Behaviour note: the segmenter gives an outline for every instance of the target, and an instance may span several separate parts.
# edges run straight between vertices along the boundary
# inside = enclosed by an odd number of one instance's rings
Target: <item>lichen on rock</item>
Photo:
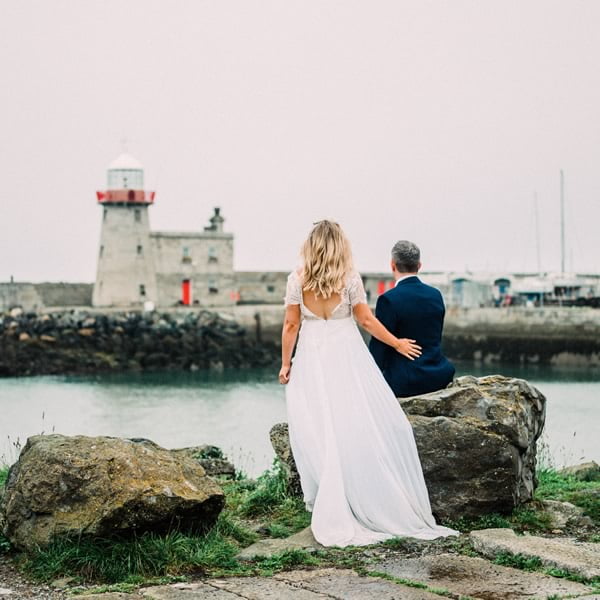
[[[56,434],[34,436],[28,439],[17,461],[10,469],[1,506],[3,533],[15,547],[25,549],[47,545],[55,536],[72,535],[106,536],[136,532],[177,530],[192,531],[205,530],[213,525],[224,505],[224,495],[220,487],[197,462],[184,454],[178,455],[148,440],[132,440],[108,437],[66,436]]]

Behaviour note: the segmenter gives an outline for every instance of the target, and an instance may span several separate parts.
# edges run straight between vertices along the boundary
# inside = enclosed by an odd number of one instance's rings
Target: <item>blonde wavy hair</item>
[[[346,279],[353,269],[353,264],[350,244],[342,229],[338,223],[326,219],[315,223],[308,237],[301,248],[302,270],[301,275],[303,290],[313,291],[315,295],[328,299],[332,294],[341,292],[346,283]]]

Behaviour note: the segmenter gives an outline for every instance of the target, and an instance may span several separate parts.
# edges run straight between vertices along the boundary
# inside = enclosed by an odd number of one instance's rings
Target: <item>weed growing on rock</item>
[[[404,586],[426,590],[431,593],[444,597],[455,597],[455,595],[443,588],[430,587],[423,583],[404,578],[392,576],[385,572],[371,571],[367,571],[366,575],[373,577],[387,580]],[[466,600],[469,597],[460,597]]]
[[[443,522],[443,525],[447,526],[462,532],[468,532],[473,530],[495,528],[511,528],[511,521],[506,517],[492,512],[491,514],[476,518],[462,517],[456,520],[448,520]]]
[[[533,556],[525,556],[519,553],[515,554],[507,552],[501,552],[496,557],[493,562],[500,565],[527,571],[536,571],[559,578],[562,578],[592,586],[593,591],[600,591],[600,577],[596,577],[588,579],[578,574],[561,569],[553,568],[545,568],[540,558]]]
[[[262,575],[271,575],[277,572],[299,566],[315,566],[320,564],[320,561],[305,550],[291,550],[276,554],[270,557],[260,558],[256,559],[254,563]]]
[[[507,552],[500,552],[495,558],[493,562],[499,565],[506,566],[528,571],[534,571],[539,570],[542,566],[541,560],[537,557],[528,557],[521,554],[514,554]]]

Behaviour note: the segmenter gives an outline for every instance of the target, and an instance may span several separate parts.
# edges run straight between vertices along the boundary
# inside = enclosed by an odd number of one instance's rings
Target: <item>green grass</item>
[[[536,499],[542,500],[546,499],[550,499],[569,502],[584,509],[584,514],[590,517],[597,526],[600,526],[600,481],[581,481],[571,476],[564,476],[551,469],[543,469],[538,472],[538,476],[539,484],[535,494]]]
[[[442,524],[462,532],[469,532],[473,530],[495,528],[512,528],[510,517],[505,516],[494,513],[489,513],[491,514],[475,518],[464,517],[454,520],[446,520]]]
[[[227,500],[226,510],[239,519],[256,520],[263,521],[270,537],[287,537],[310,525],[310,513],[306,511],[302,499],[291,496],[288,490],[286,477],[282,469],[276,461],[272,469],[260,476],[256,482],[245,482],[241,481],[229,482],[223,484]]]
[[[515,509],[510,517],[510,523],[512,528],[518,531],[522,532],[526,531],[531,532],[542,532],[552,528],[552,519],[550,515],[542,510],[538,510],[533,507],[520,507]]]
[[[0,555],[10,552],[11,545],[7,538],[6,538],[0,532]],[[0,464],[0,488],[4,486],[5,483],[8,476],[9,466],[5,464]],[[1,490],[0,495],[1,497]]]
[[[133,538],[79,539],[59,538],[45,549],[40,549],[28,556],[23,564],[26,571],[37,580],[47,581],[60,577],[69,576],[81,581],[95,581],[111,583],[130,583],[132,577],[150,577],[181,574],[191,570],[199,570],[203,572],[211,567],[232,567],[238,565],[234,558],[239,548],[221,530],[219,523],[205,536],[188,536],[175,532],[161,536],[146,534]]]
[[[4,486],[5,483],[8,475],[9,467],[8,465],[0,464],[0,486]]]
[[[585,514],[593,520],[596,526],[600,526],[600,481],[581,481],[569,476],[560,475],[555,469],[546,468],[538,471],[539,484],[534,496],[534,502],[516,509],[509,515],[491,514],[476,518],[463,517],[459,519],[445,521],[443,524],[463,532],[469,532],[476,529],[497,528],[512,528],[519,532],[537,533],[552,530],[552,520],[550,515],[540,508],[540,500],[553,500],[569,502],[582,508]],[[598,540],[598,535],[591,535],[593,539]]]
[[[508,552],[501,552],[496,557],[493,562],[499,565],[515,568],[527,571],[535,571],[542,572],[553,577],[562,578],[592,586],[595,590],[600,587],[600,577],[595,577],[591,579],[587,579],[579,575],[565,570],[553,568],[546,568],[538,557],[530,557],[520,554],[512,554]]]
[[[368,561],[363,553],[365,548],[330,548],[311,554],[304,551],[288,551],[269,558],[241,561],[235,558],[240,550],[262,537],[286,537],[310,525],[310,516],[300,499],[290,495],[283,470],[276,464],[255,481],[241,478],[221,481],[226,497],[226,505],[215,526],[207,534],[189,535],[174,531],[166,535],[144,534],[132,537],[57,539],[48,547],[18,558],[25,571],[38,580],[49,581],[61,577],[73,577],[75,582],[91,582],[126,588],[165,578],[179,578],[187,576],[264,575],[299,566],[334,566],[354,569],[365,574]],[[535,500],[548,499],[567,500],[576,504],[578,499],[591,517],[599,509],[592,493],[600,486],[599,482],[583,482],[561,476],[547,468],[539,473],[540,484]],[[548,515],[537,509],[538,503],[534,502],[529,506],[520,508],[506,516],[492,514],[476,519],[461,519],[445,524],[465,532],[475,529],[509,527],[522,531],[543,531],[550,526]],[[496,562],[528,570],[541,568],[534,559],[502,554]],[[395,538],[382,543],[388,550],[404,553],[413,551],[411,539]],[[451,542],[456,553],[474,555],[474,550],[466,538],[459,538]],[[0,536],[0,552],[11,550],[8,541]],[[3,466],[0,470],[0,486],[5,481],[8,469]],[[445,595],[443,590],[435,592]]]
[[[453,598],[456,595],[443,588],[439,588],[431,587],[424,583],[405,578],[397,577],[384,572],[374,571],[368,571],[364,574],[368,576],[387,580],[400,585],[425,590],[429,592],[440,596]],[[461,596],[459,600],[471,600],[468,596]]]

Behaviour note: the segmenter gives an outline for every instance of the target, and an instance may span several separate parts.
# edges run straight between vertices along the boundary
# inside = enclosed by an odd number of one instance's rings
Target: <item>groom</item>
[[[443,355],[441,349],[441,340],[445,309],[442,296],[439,290],[421,282],[417,275],[421,266],[419,249],[414,243],[407,241],[399,241],[393,246],[391,266],[396,282],[395,287],[379,297],[376,306],[376,316],[390,332],[397,337],[414,339],[422,348],[421,356],[412,361],[373,337],[370,342],[369,348],[376,362],[382,371],[385,378],[397,397],[405,397],[418,395],[444,388],[452,381],[456,369]]]

